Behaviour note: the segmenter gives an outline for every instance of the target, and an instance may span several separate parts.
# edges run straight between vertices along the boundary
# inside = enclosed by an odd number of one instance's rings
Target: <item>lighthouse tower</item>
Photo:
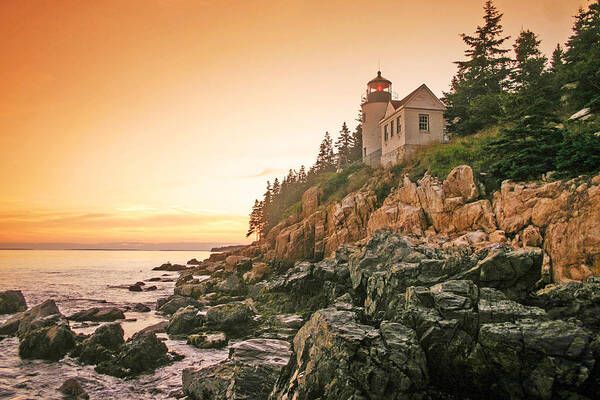
[[[384,117],[388,104],[392,98],[392,82],[381,76],[381,71],[378,71],[376,77],[368,82],[367,86],[366,97],[361,105],[362,113],[362,133],[363,143],[362,156],[363,162],[372,166],[378,166],[381,159],[382,147],[381,128],[379,124],[380,120]]]

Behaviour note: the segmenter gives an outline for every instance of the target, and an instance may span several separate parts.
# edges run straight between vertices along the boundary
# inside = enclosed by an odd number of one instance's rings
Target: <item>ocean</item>
[[[193,258],[203,260],[211,254],[207,251],[131,251],[77,250],[0,250],[0,291],[14,289],[23,291],[29,308],[47,299],[55,300],[61,312],[66,316],[91,307],[115,306],[122,308],[139,303],[145,304],[153,310],[149,313],[125,312],[126,318],[133,321],[121,322],[127,338],[147,326],[163,321],[164,317],[154,312],[156,299],[172,295],[177,272],[155,271],[151,269],[166,262],[182,264]],[[188,345],[183,341],[166,339],[169,349],[184,355],[186,359],[159,369],[153,374],[129,380],[123,380],[95,373],[92,366],[82,366],[68,356],[57,364],[36,360],[21,360],[18,355],[18,340],[14,338],[0,340],[0,399],[62,399],[62,395],[55,390],[69,377],[78,377],[90,395],[90,399],[173,399],[169,394],[181,387],[181,370],[188,366],[213,363],[227,357],[227,350],[200,350]],[[139,281],[146,281],[146,285],[157,285],[157,291],[131,292],[126,287]],[[73,331],[80,333],[92,333],[98,326],[85,327],[72,321]],[[149,278],[160,277],[167,282],[148,282]],[[7,319],[9,315],[0,315],[0,323]]]

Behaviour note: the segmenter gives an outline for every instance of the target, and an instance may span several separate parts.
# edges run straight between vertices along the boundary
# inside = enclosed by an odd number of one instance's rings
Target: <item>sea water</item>
[[[154,313],[156,299],[172,295],[178,272],[155,271],[151,269],[166,262],[182,264],[193,258],[200,260],[207,258],[211,252],[201,251],[117,251],[63,250],[0,250],[0,291],[12,289],[22,290],[29,308],[48,299],[55,300],[61,312],[67,316],[79,311],[93,307],[131,307],[137,303],[145,304],[153,310],[149,313],[125,312],[126,318],[131,321],[121,322],[127,338],[145,327],[165,320],[164,316]],[[0,399],[62,399],[62,395],[56,390],[67,378],[78,377],[92,399],[167,399],[181,387],[181,371],[186,367],[212,364],[227,357],[227,350],[200,350],[188,345],[184,341],[166,339],[168,349],[186,356],[183,360],[157,370],[152,374],[143,375],[135,379],[123,380],[95,373],[93,366],[83,366],[68,356],[58,362],[47,362],[39,360],[21,360],[18,355],[18,338],[9,338],[0,341]],[[130,292],[128,286],[143,280],[146,286],[156,285],[156,291]],[[92,333],[98,326],[82,327],[79,323],[72,322],[73,331],[80,333]],[[0,315],[0,323],[9,318],[9,315]],[[161,281],[148,281],[159,276]]]

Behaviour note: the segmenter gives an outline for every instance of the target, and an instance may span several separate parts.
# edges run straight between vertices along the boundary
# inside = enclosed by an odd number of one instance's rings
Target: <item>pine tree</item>
[[[555,118],[557,108],[560,102],[552,80],[552,74],[546,71],[547,59],[542,53],[539,46],[541,42],[533,32],[527,30],[521,32],[514,45],[515,57],[514,67],[511,72],[510,76],[513,88],[507,102],[507,116],[510,121],[517,121],[521,118],[526,117],[530,119],[529,125],[541,125]]]
[[[335,144],[337,152],[337,162],[338,168],[344,168],[351,163],[351,151],[354,145],[352,136],[345,122],[344,122],[340,131],[340,134]]]
[[[259,241],[262,236],[262,230],[264,226],[264,222],[262,219],[262,202],[255,200],[254,205],[250,214],[249,227],[246,237],[250,236],[255,233]]]
[[[464,54],[468,60],[455,62],[458,66],[457,74],[452,79],[450,92],[444,93],[444,101],[447,105],[446,118],[450,123],[448,130],[460,134],[471,134],[496,122],[502,114],[502,95],[507,88],[510,59],[507,55],[508,50],[501,47],[509,36],[503,36],[503,29],[500,23],[503,14],[499,13],[492,1],[487,0],[484,7],[484,26],[478,26],[474,36],[464,34],[460,36],[468,47]]]
[[[272,188],[272,197],[275,198],[280,195],[280,188],[281,190],[280,184],[278,178],[275,178]]]
[[[555,49],[552,54],[551,65],[551,71],[555,73],[558,73],[562,68],[564,64],[564,52],[560,44],[557,44],[556,48]]]
[[[306,181],[306,176],[305,167],[306,166],[302,165],[299,170],[298,175],[298,182],[301,183],[305,183]]]
[[[350,158],[351,162],[360,161],[362,160],[362,154],[363,150],[362,149],[363,145],[362,138],[362,120],[363,116],[362,114],[362,110],[359,110],[358,116],[356,120],[358,124],[355,129],[352,133],[352,137],[353,145],[350,154]]]
[[[333,143],[331,138],[328,132],[326,132],[323,140],[320,145],[319,151],[315,165],[315,173],[330,172],[335,171],[336,164],[335,161],[335,154],[333,148]]]
[[[567,43],[567,49],[564,55],[565,65],[565,82],[575,83],[570,94],[573,109],[578,109],[584,107],[590,107],[595,110],[600,110],[600,1],[596,0],[590,4],[588,10],[580,9],[576,16],[572,34]]]

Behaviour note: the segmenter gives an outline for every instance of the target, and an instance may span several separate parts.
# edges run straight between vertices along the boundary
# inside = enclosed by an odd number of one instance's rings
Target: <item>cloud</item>
[[[289,170],[287,169],[281,169],[267,168],[256,174],[248,175],[242,177],[245,178],[254,178],[272,176],[287,175],[287,174]]]
[[[79,241],[83,238],[106,241],[167,240],[243,240],[248,218],[244,215],[196,212],[182,208],[171,208],[164,211],[141,211],[139,207],[131,207],[134,211],[125,212],[120,209],[115,212],[87,213],[72,213],[43,211],[26,213],[22,212],[6,213],[0,214],[0,241],[5,242],[28,241]]]

